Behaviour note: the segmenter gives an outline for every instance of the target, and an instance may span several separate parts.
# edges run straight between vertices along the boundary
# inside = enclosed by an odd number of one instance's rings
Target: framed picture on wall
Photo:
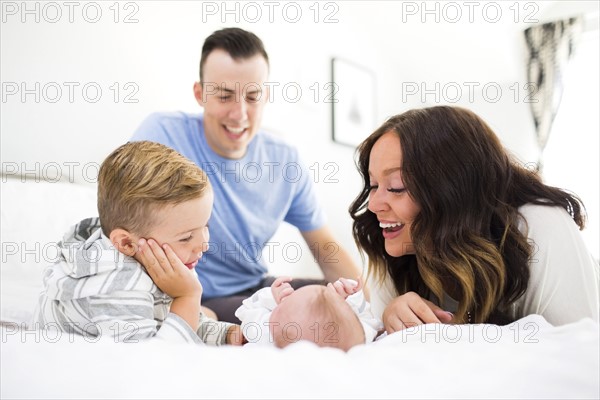
[[[366,68],[352,62],[338,58],[333,58],[331,62],[332,83],[331,88],[332,110],[332,138],[334,142],[354,147],[361,143],[376,127],[375,80],[374,74]]]

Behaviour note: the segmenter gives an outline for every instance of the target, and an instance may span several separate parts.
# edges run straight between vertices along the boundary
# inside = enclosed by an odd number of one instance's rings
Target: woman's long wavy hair
[[[353,236],[360,250],[369,259],[369,273],[381,282],[389,274],[399,295],[412,290],[425,298],[435,297],[441,303],[444,293],[453,294],[459,304],[455,316],[458,321],[467,322],[467,312],[471,313],[473,322],[509,323],[508,309],[526,290],[530,274],[528,264],[533,248],[519,228],[519,222],[526,223],[517,209],[527,203],[564,208],[582,230],[585,223],[585,210],[580,199],[560,189],[543,184],[538,174],[513,161],[489,126],[472,111],[456,107],[441,106],[413,110],[390,118],[359,146],[357,164],[364,181],[364,187],[349,209],[353,221]],[[401,167],[403,182],[410,196],[422,208],[410,227],[415,254],[393,257],[386,253],[381,229],[375,214],[367,209],[370,191],[369,164],[371,150],[379,138],[388,131],[398,135],[402,152]]]

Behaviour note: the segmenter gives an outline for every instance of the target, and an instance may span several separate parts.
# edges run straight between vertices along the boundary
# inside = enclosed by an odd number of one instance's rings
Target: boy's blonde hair
[[[207,176],[197,165],[174,150],[161,144],[148,141],[128,142],[115,150],[104,160],[100,168],[98,179],[98,208],[102,229],[105,235],[109,236],[114,229],[121,228],[142,236],[148,234],[155,221],[156,211],[164,206],[177,204],[201,197],[210,186]]]

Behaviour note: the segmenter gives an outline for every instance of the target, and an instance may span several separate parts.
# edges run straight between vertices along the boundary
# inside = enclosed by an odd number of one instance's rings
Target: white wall
[[[49,175],[59,165],[71,169],[74,180],[81,181],[94,176],[95,168],[112,149],[127,140],[140,121],[150,112],[161,110],[200,111],[192,96],[203,38],[224,26],[239,26],[253,31],[263,39],[271,59],[271,81],[280,83],[279,90],[287,83],[297,83],[303,90],[298,102],[285,101],[282,92],[275,90],[275,101],[267,106],[263,125],[299,147],[305,163],[320,173],[315,179],[335,234],[359,261],[350,232],[351,221],[346,210],[361,186],[353,161],[353,149],[331,142],[330,104],[324,102],[324,85],[330,81],[330,57],[343,57],[370,68],[377,77],[377,125],[387,117],[414,107],[454,101],[457,86],[463,95],[456,103],[473,109],[491,123],[506,145],[525,162],[535,162],[537,155],[528,105],[524,101],[525,51],[521,30],[544,18],[544,13],[565,14],[562,2],[490,2],[465,3],[423,2],[252,2],[186,2],[139,1],[115,3],[111,2],[76,2],[70,23],[68,6],[63,3],[30,2],[25,7],[34,12],[25,14],[23,2],[2,2],[1,62],[2,84],[1,154],[3,170],[13,171],[15,166]],[[304,247],[301,269],[292,270],[278,258],[274,272],[319,276]],[[421,87],[435,91],[421,99],[421,92],[409,95],[407,88]],[[288,228],[283,228],[282,242],[299,238]],[[100,87],[103,93],[96,103],[90,101],[95,95],[94,87]],[[316,82],[320,88],[318,102],[314,100],[315,91],[310,89]],[[248,20],[255,17],[258,9],[263,16],[256,24]],[[103,13],[99,21],[91,24],[98,8]],[[297,8],[303,13],[299,21],[292,24]],[[56,86],[62,88],[62,97],[55,102]],[[21,85],[34,92],[22,96]],[[68,84],[74,87],[73,99],[69,99]],[[127,15],[138,22],[123,23]],[[88,84],[87,100],[81,89]],[[128,93],[136,103],[125,102]],[[469,100],[469,86],[476,88]],[[224,9],[240,11],[224,14]],[[120,10],[115,23],[115,9]],[[118,86],[119,98],[114,98]]]

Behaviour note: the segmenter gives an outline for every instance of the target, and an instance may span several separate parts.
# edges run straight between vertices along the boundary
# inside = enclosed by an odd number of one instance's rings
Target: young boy
[[[382,322],[373,316],[361,290],[362,282],[342,278],[326,286],[316,285],[306,285],[295,291],[289,283],[293,278],[281,277],[275,280],[270,288],[263,288],[244,301],[235,314],[242,322],[242,330],[250,343],[265,344],[273,344],[277,347],[283,348],[300,340],[312,341],[321,347],[334,347],[347,351],[354,346],[372,342],[383,328]]]
[[[42,328],[52,328],[81,334],[87,337],[113,337],[115,341],[133,342],[154,337],[178,341],[215,344],[241,344],[242,339],[238,325],[214,321],[205,317],[199,312],[202,288],[194,269],[203,252],[207,250],[209,235],[207,223],[212,209],[213,193],[205,173],[193,163],[172,149],[157,143],[143,141],[128,143],[117,148],[101,165],[98,180],[98,204],[99,218],[90,218],[82,221],[70,229],[59,244],[62,253],[60,261],[48,267],[43,277],[45,289],[40,298],[33,322]]]

